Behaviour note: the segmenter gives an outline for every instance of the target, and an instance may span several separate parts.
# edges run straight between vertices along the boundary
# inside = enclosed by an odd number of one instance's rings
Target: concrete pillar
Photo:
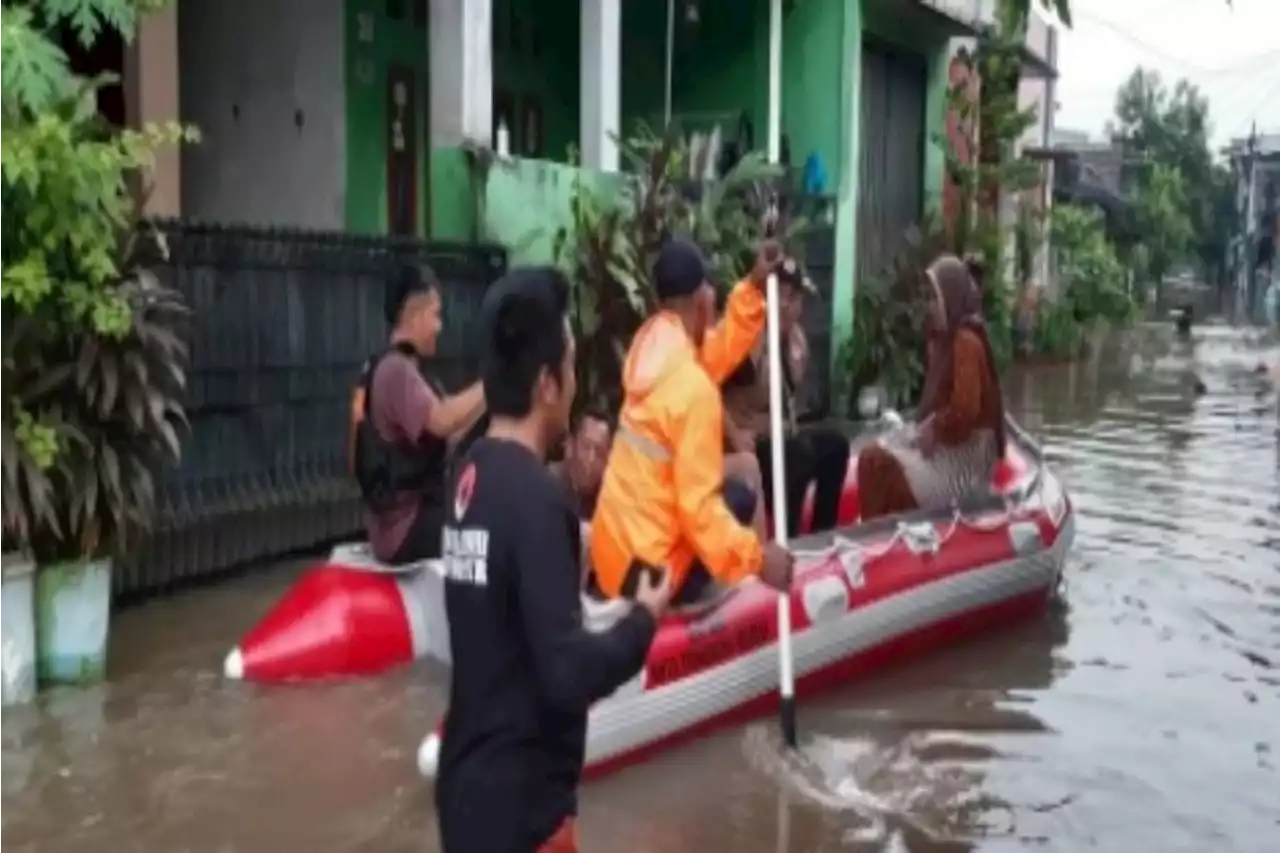
[[[492,0],[430,0],[429,39],[431,102],[430,124],[432,144],[436,147],[458,146],[465,141],[493,147]]]
[[[620,100],[621,0],[581,0],[580,133],[581,162],[584,167],[609,172],[616,172],[619,168],[619,153],[617,139],[620,129]]]
[[[137,37],[125,50],[123,75],[126,121],[129,126],[136,127],[149,123],[179,121],[180,115],[177,3],[171,3],[159,10],[142,16],[139,21]],[[143,178],[144,213],[154,216],[180,216],[182,211],[181,196],[181,154],[178,146],[169,146],[156,152],[154,165]]]
[[[837,211],[835,231],[834,281],[832,291],[831,363],[833,370],[838,368],[837,360],[842,344],[853,332],[855,289],[863,283],[857,281],[858,201],[861,181],[863,4],[859,2],[843,3],[843,23],[839,99],[841,122],[839,177],[837,187]],[[835,399],[832,404],[845,404],[857,401],[842,401]]]

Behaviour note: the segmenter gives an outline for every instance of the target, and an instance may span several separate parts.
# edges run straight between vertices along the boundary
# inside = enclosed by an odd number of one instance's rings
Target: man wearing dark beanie
[[[691,243],[672,239],[661,250],[652,272],[660,310],[637,331],[623,369],[624,401],[591,527],[590,556],[595,589],[609,597],[630,596],[647,569],[669,569],[676,602],[696,602],[713,580],[730,586],[752,575],[779,589],[789,588],[793,559],[787,550],[762,542],[750,526],[757,496],[750,486],[724,478],[724,412],[719,385],[752,350],[765,327],[765,282],[782,258],[781,248],[770,240],[761,245],[752,273],[731,291],[723,319],[715,325],[715,296],[701,252]]]
[[[479,381],[453,397],[445,395],[441,386],[427,379],[422,370],[422,361],[434,355],[442,325],[440,284],[432,270],[426,266],[406,265],[397,269],[389,281],[383,308],[392,327],[388,348],[370,360],[353,398],[350,455],[351,468],[362,493],[368,539],[375,556],[383,562],[399,564],[439,557],[448,445],[484,412],[484,395]]]

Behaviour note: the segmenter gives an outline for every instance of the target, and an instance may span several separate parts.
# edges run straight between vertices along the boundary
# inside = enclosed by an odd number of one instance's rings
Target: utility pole
[[[1243,292],[1245,317],[1252,320],[1256,298],[1257,217],[1256,212],[1256,163],[1258,155],[1258,138],[1256,120],[1251,125],[1250,134],[1246,142],[1244,158],[1244,172],[1246,183],[1244,242],[1244,269]]]

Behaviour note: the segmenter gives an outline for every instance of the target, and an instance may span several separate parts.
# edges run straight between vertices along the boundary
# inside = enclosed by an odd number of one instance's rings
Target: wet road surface
[[[1076,502],[1079,518],[1064,607],[1011,631],[929,656],[801,707],[802,749],[784,759],[771,721],[722,732],[588,787],[583,796],[582,848],[613,853],[676,853],[700,851],[1069,851],[1261,853],[1280,849],[1280,467],[1275,400],[1252,372],[1262,356],[1274,365],[1280,352],[1250,344],[1237,331],[1208,327],[1192,345],[1171,342],[1162,330],[1144,330],[1090,362],[1015,372],[1005,383],[1010,408],[1046,445]],[[13,852],[428,851],[437,849],[429,789],[415,776],[414,749],[443,707],[438,674],[422,668],[367,682],[265,690],[221,680],[222,655],[298,573],[288,567],[125,611],[113,624],[112,683],[101,690],[49,692],[36,707],[5,710],[3,720],[3,834]]]

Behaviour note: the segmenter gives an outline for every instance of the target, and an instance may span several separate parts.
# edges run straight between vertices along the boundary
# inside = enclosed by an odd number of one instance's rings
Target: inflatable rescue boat
[[[1072,506],[1034,441],[1010,421],[1008,453],[989,489],[945,510],[859,524],[855,457],[851,462],[837,530],[794,539],[798,562],[791,602],[795,672],[799,691],[808,692],[968,632],[988,629],[1042,608],[1056,587],[1072,537]],[[442,578],[437,564],[381,566],[363,544],[337,546],[325,563],[308,571],[225,658],[226,677],[269,683],[371,675],[425,656],[450,661]],[[753,581],[688,610],[672,613],[660,629],[642,675],[593,709],[588,744],[588,770],[600,771],[718,723],[759,713],[776,702],[776,593]],[[608,626],[629,604],[584,598],[584,614],[593,628]],[[418,761],[425,775],[433,776],[438,743],[434,733],[423,742]]]

